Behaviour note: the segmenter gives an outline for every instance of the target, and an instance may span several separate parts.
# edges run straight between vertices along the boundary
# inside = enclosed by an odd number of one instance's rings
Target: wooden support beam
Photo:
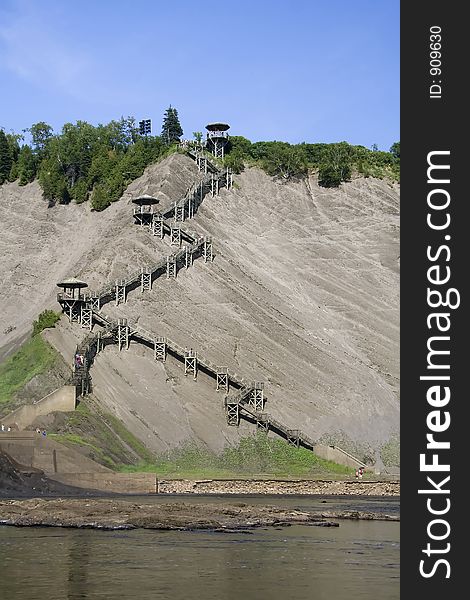
[[[96,310],[99,311],[100,309],[100,298],[96,296],[92,295],[91,295],[89,299],[90,305],[92,310]]]
[[[151,271],[150,270],[147,266],[141,268],[141,290],[142,294],[145,291],[150,291],[152,287],[151,275]]]
[[[91,332],[92,326],[92,309],[89,303],[82,303],[81,307],[80,324],[82,328],[88,328]]]
[[[170,226],[170,245],[175,245],[179,247],[181,246],[182,238],[181,231],[180,227],[172,226]]]
[[[239,426],[240,417],[239,406],[238,401],[233,401],[226,397],[225,403],[226,411],[227,424],[230,426]]]
[[[298,448],[300,445],[300,430],[287,430],[286,433],[288,443]]]
[[[256,421],[257,429],[267,433],[269,432],[270,424],[269,418],[267,414],[265,413],[261,413],[257,419]]]
[[[163,337],[158,337],[154,342],[154,359],[156,360],[160,360],[163,362],[167,361],[166,360],[166,339]]]
[[[253,382],[252,387],[249,398],[249,405],[257,412],[262,412],[264,408],[264,384],[261,382]]]
[[[193,264],[193,254],[192,250],[190,246],[186,245],[185,248],[185,267],[188,268]]]
[[[167,279],[172,278],[176,278],[177,274],[177,264],[175,255],[171,255],[167,256]]]
[[[208,262],[208,261],[212,262],[213,258],[213,252],[212,239],[209,235],[204,238],[203,247],[203,252],[204,262]]]
[[[226,392],[230,391],[229,390],[229,385],[228,368],[226,367],[219,367],[217,368],[216,377],[216,388],[217,392],[220,388],[225,388]]]
[[[164,236],[163,217],[160,213],[154,213],[152,216],[151,230],[153,235],[160,237],[162,240]]]
[[[126,299],[126,291],[125,280],[116,280],[115,287],[115,304],[118,305],[121,303],[125,303]]]
[[[127,350],[129,347],[129,327],[126,319],[118,319],[117,336],[118,334],[118,349],[121,350],[124,346]]]
[[[179,222],[184,222],[185,218],[185,206],[184,204],[180,205],[178,205],[176,201],[174,204],[174,221],[176,222],[181,221]]]
[[[193,218],[194,214],[194,196],[190,196],[188,199],[188,219],[189,219]]]
[[[192,350],[185,351],[184,361],[185,360],[184,367],[184,371],[185,377],[188,373],[192,373],[195,381],[197,378],[197,353]]]

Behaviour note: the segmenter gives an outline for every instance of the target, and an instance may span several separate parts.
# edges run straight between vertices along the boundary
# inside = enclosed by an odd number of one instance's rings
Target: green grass
[[[119,437],[122,440],[138,454],[144,461],[149,462],[154,460],[154,455],[146,448],[144,444],[137,439],[134,435],[129,432],[122,422],[111,414],[107,413],[105,417],[108,422]]]
[[[108,413],[104,412],[96,400],[91,403],[86,400],[80,403],[74,412],[67,416],[66,422],[61,424],[58,430],[51,434],[56,440],[66,444],[72,444],[82,446],[93,459],[114,469],[119,465],[131,464],[136,461],[135,452],[142,462],[149,462],[154,460],[154,455],[136,438],[129,432],[121,421]]]
[[[53,348],[39,335],[33,337],[22,346],[19,350],[3,363],[0,366],[0,409],[3,413],[12,403],[15,393],[23,387],[34,377],[49,370],[57,359],[57,354]]]
[[[116,468],[114,461],[109,457],[106,454],[102,449],[86,440],[86,439],[77,434],[69,433],[58,434],[56,433],[51,433],[47,435],[52,439],[60,443],[73,446],[76,445],[87,448],[87,450],[91,451],[91,458],[98,461],[108,467],[114,469]]]
[[[195,479],[193,478],[209,479],[266,477],[287,478],[335,478],[340,479],[355,474],[353,469],[320,458],[307,449],[294,447],[281,440],[269,439],[263,434],[243,438],[237,447],[227,447],[219,455],[195,445],[188,445],[180,449],[170,451],[165,455],[159,455],[155,462],[143,462],[137,465],[120,467],[120,470],[128,472],[145,471],[155,472],[161,477]]]

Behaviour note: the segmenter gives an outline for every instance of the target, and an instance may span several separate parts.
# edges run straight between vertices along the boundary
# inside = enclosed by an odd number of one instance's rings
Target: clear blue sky
[[[163,111],[171,104],[177,108],[186,138],[212,120],[223,120],[231,123],[231,133],[256,140],[284,140],[292,143],[345,141],[370,147],[374,143],[386,151],[399,137],[399,0],[241,0],[228,2],[207,0],[0,0],[0,127],[17,132],[39,121],[46,121],[58,131],[64,123],[82,119],[94,124],[129,115],[153,119],[153,133],[160,134]]]

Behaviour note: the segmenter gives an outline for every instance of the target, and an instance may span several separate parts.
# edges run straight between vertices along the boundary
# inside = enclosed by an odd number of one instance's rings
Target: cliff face
[[[114,317],[126,317],[155,335],[167,336],[184,347],[192,347],[217,365],[226,366],[247,379],[265,380],[266,411],[293,429],[301,429],[312,438],[339,442],[352,450],[372,454],[397,434],[399,422],[398,384],[399,293],[399,186],[372,179],[358,179],[332,190],[319,188],[315,180],[279,183],[255,168],[235,177],[236,186],[214,198],[207,196],[194,219],[185,222],[182,228],[213,237],[215,258],[212,264],[197,260],[190,269],[180,271],[176,280],[157,279],[151,292],[131,292],[125,305],[106,305],[102,312]],[[35,184],[20,189],[12,184],[0,188],[0,202],[6,218],[2,224],[3,284],[0,288],[2,311],[0,349],[21,334],[44,307],[55,307],[56,281],[72,275],[85,279],[92,288],[124,276],[172,252],[166,237],[163,241],[133,224],[131,198],[143,192],[158,196],[163,208],[182,196],[198,174],[194,163],[185,156],[175,155],[150,168],[129,187],[122,200],[100,214],[91,214],[86,206],[46,207]],[[176,362],[154,363],[152,353],[132,344],[129,350],[120,352],[109,346],[97,359],[92,371],[94,392],[107,408],[125,420],[129,429],[154,449],[164,449],[195,438],[217,449],[253,428],[245,424],[239,430],[226,426],[222,392],[216,393],[213,382],[201,374],[196,382],[186,377]],[[83,329],[65,322],[46,335],[69,361]]]

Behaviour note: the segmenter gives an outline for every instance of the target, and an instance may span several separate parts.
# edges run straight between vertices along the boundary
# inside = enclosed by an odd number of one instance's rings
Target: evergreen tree
[[[10,173],[12,166],[13,161],[11,156],[10,149],[7,138],[3,130],[0,130],[0,184],[2,184],[9,179]]]
[[[161,135],[162,140],[165,144],[169,145],[180,141],[181,136],[183,135],[183,131],[179,121],[178,113],[176,108],[174,108],[170,105],[168,109],[165,111]]]
[[[400,159],[400,142],[396,142],[391,146],[390,151],[394,158]]]
[[[18,157],[17,168],[17,175],[19,178],[19,185],[25,185],[31,182],[35,178],[36,172],[36,165],[33,153],[29,145],[24,145],[21,149]]]

